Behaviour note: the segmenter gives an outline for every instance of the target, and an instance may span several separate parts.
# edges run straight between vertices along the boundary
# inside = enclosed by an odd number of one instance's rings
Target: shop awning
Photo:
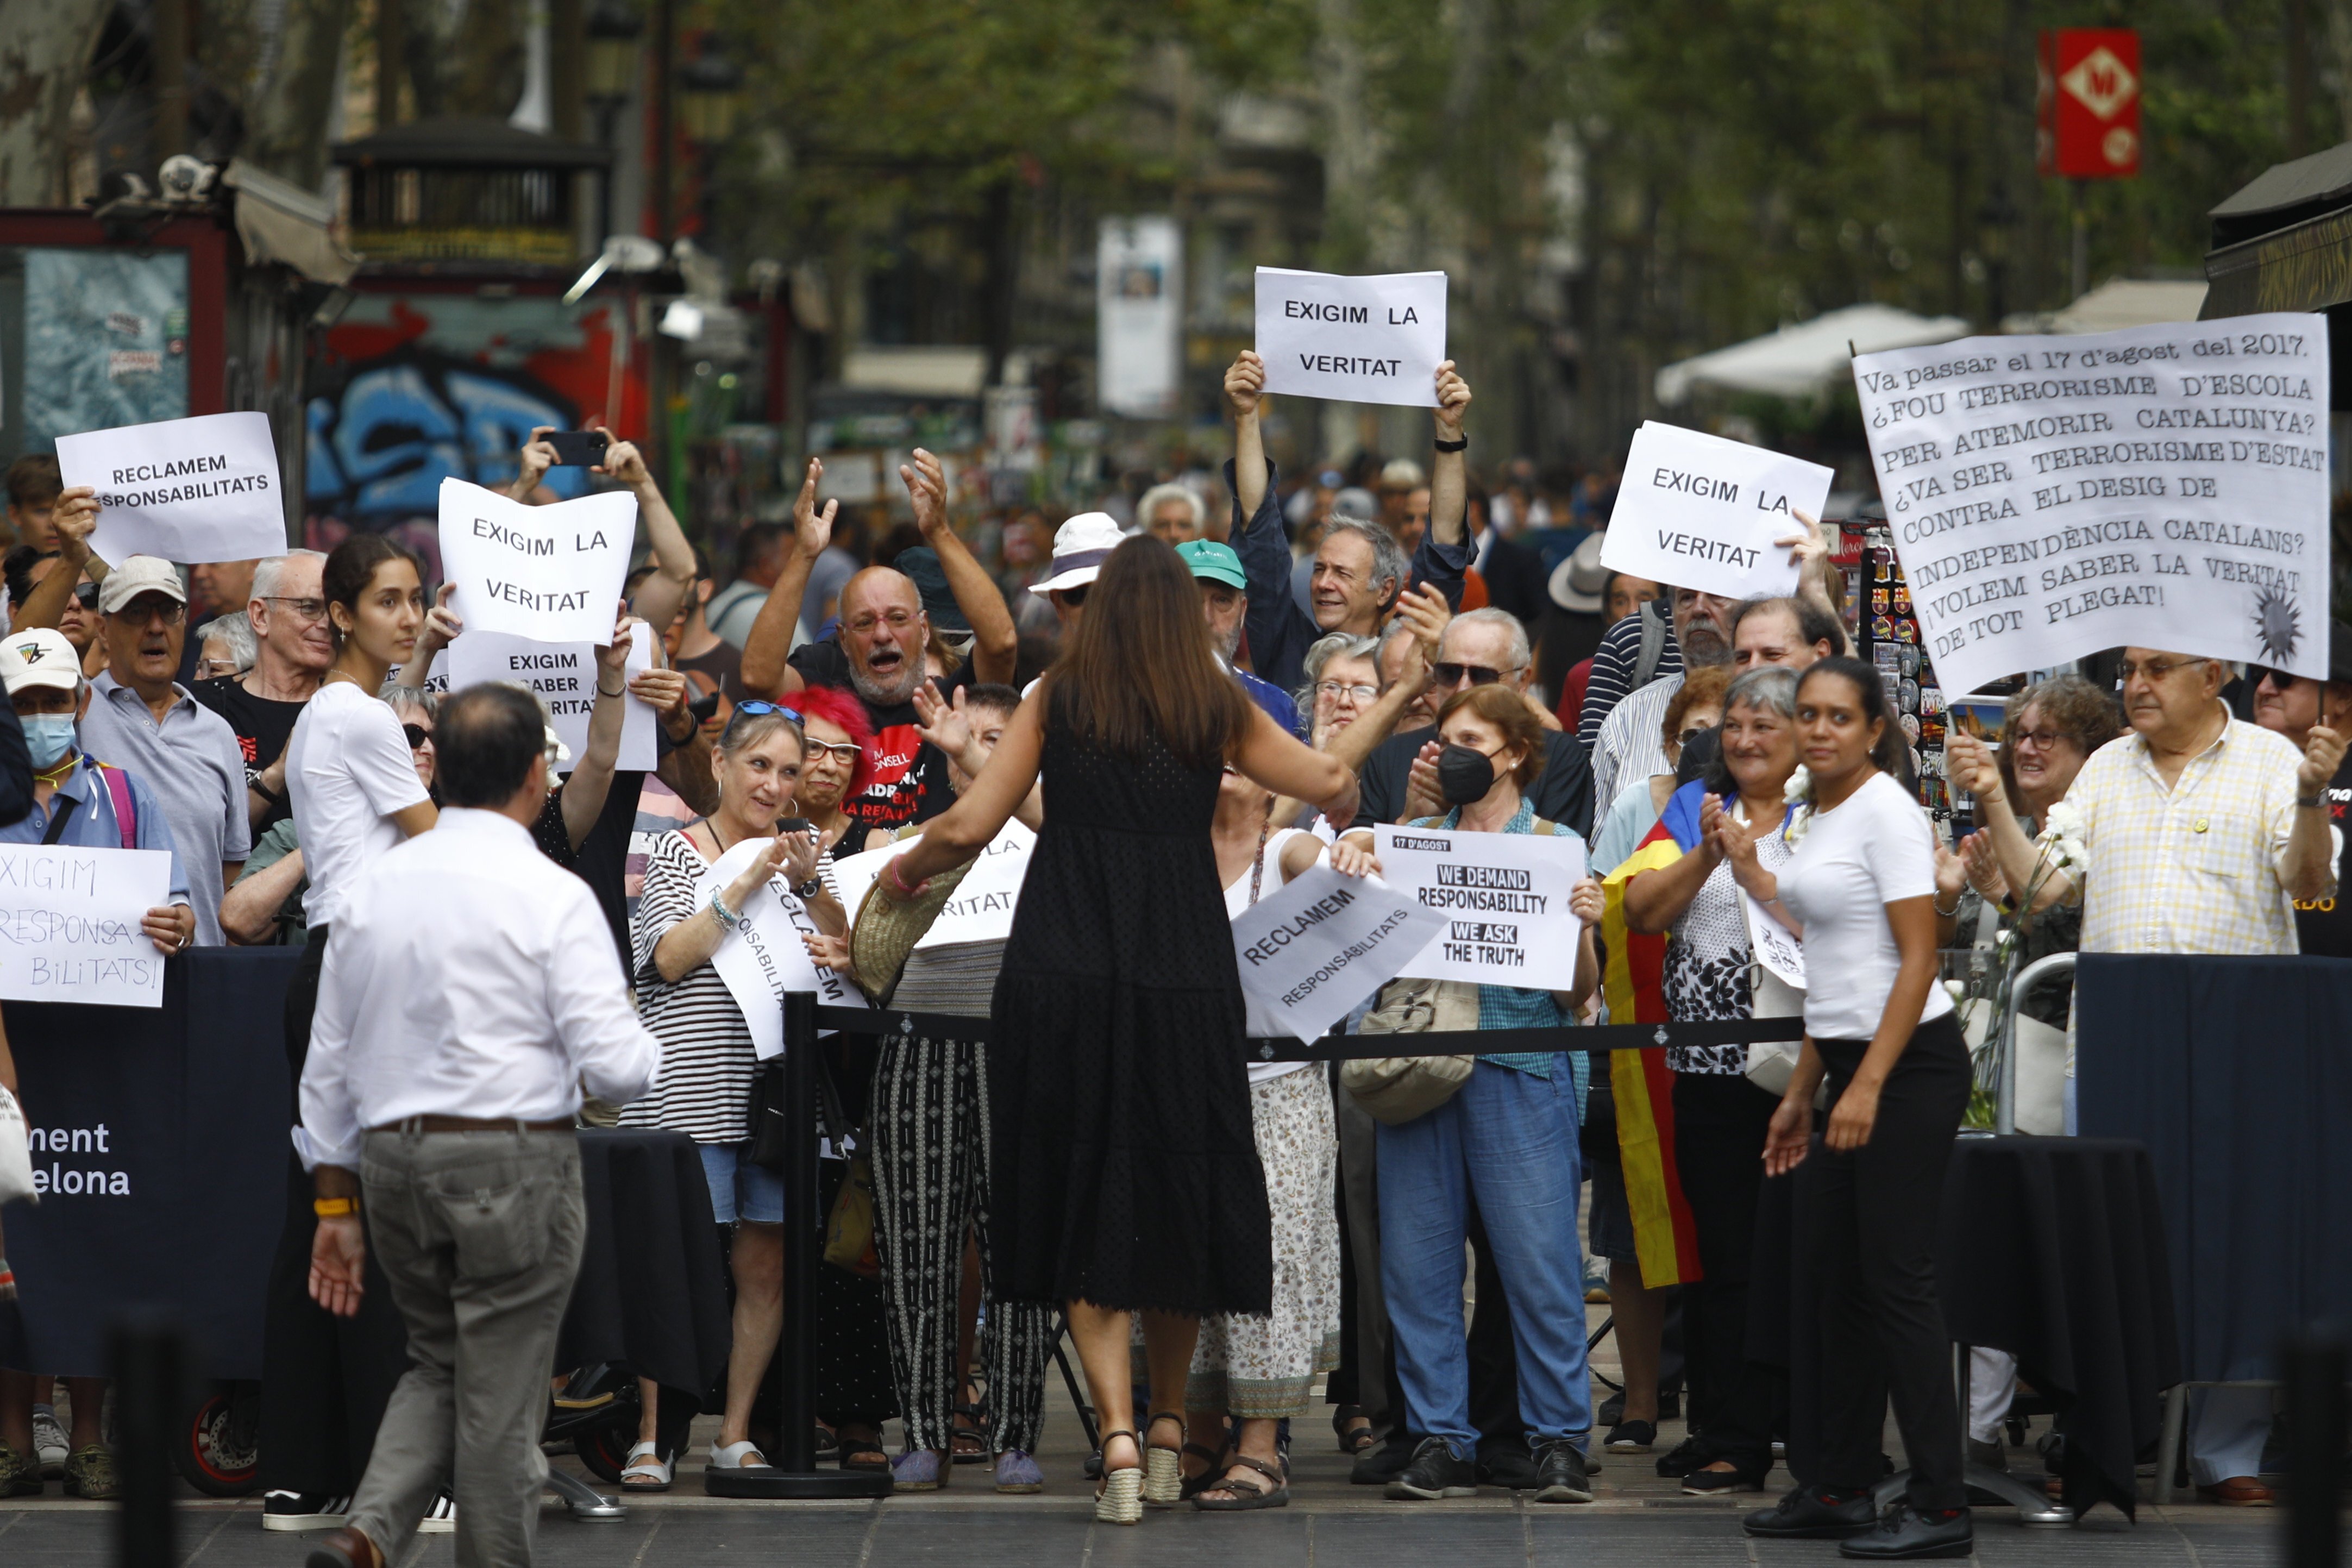
[[[1955,316],[1928,318],[1892,306],[1867,302],[1833,310],[1808,321],[1781,328],[1770,334],[1668,365],[1657,372],[1654,388],[1661,405],[1678,405],[1700,386],[1790,397],[1812,397],[1850,379],[1852,355],[1949,341],[1970,332],[1970,322]]]

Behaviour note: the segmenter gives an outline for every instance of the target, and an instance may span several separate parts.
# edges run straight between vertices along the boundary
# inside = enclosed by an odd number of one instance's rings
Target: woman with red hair
[[[818,828],[833,858],[856,854],[889,839],[887,833],[877,831],[871,845],[845,805],[867,786],[875,773],[874,735],[864,703],[849,691],[835,688],[809,687],[790,695],[789,705],[802,714],[807,744],[803,771],[795,801],[802,813]]]

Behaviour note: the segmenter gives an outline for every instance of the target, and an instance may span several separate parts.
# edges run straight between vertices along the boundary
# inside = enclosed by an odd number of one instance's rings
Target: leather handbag
[[[1340,1084],[1369,1116],[1390,1126],[1408,1122],[1438,1108],[1451,1099],[1472,1074],[1474,1055],[1351,1058],[1341,1065]],[[1477,987],[1467,983],[1421,979],[1397,979],[1383,986],[1359,1032],[1365,1035],[1408,1034],[1475,1029],[1478,1022]]]

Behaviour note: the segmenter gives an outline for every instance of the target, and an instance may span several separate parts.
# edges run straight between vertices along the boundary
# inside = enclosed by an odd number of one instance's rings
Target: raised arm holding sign
[[[1736,441],[1663,424],[1646,423],[1636,434],[1629,450],[1616,509],[1601,546],[1602,565],[1643,579],[1732,598],[1786,596],[1798,591],[1800,571],[1780,542],[1821,516],[1834,476],[1828,468]]]
[[[440,489],[440,542],[445,575],[457,589],[453,606],[469,631],[497,632],[549,643],[598,643],[610,629],[613,606],[621,597],[635,530],[636,497],[617,491],[541,507],[526,506],[481,487],[449,477]]]

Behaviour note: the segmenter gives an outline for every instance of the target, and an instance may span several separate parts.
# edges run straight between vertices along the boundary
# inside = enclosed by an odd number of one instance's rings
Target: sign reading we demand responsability
[[[2126,644],[2242,661],[2326,678],[2329,583],[2328,350],[2324,316],[2278,313],[2071,336],[1981,338],[1857,357],[1853,368],[1886,514],[1928,651],[1945,690],[1970,691],[2009,675]]]
[[[1435,406],[1435,369],[1445,359],[1446,279],[1443,271],[1352,277],[1260,267],[1255,273],[1255,349],[1265,364],[1265,392],[1344,401],[1416,406]]]

